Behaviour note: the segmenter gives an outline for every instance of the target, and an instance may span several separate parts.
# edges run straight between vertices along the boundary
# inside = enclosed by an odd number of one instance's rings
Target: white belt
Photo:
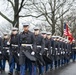
[[[21,44],[21,46],[26,47],[30,46],[32,49],[32,44]]]
[[[52,47],[51,48],[52,50]]]
[[[10,49],[7,47],[3,47],[3,49]]]
[[[65,51],[63,51],[63,54],[65,54]]]
[[[48,48],[43,48],[46,50],[48,50]]]
[[[36,46],[40,48],[42,47],[40,46]]]
[[[75,47],[72,47],[72,49],[75,49]]]
[[[19,46],[17,45],[11,44],[13,45],[10,46],[17,47]]]
[[[56,48],[55,48],[56,50],[58,49]]]
[[[60,53],[57,54],[60,55]]]
[[[74,49],[76,49],[76,47],[71,48]]]
[[[76,47],[75,48],[76,50]]]

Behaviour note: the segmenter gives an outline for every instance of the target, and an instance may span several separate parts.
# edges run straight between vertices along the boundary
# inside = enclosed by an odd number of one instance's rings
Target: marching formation
[[[26,75],[27,70],[30,73],[27,75],[42,75],[46,74],[49,70],[54,69],[67,65],[70,62],[71,58],[74,62],[75,60],[76,52],[75,41],[74,39],[72,43],[66,39],[59,36],[51,36],[53,35],[49,32],[43,31],[40,32],[40,31],[39,27],[35,27],[34,29],[34,33],[30,32],[29,29],[29,25],[28,23],[24,23],[23,26],[23,32],[19,33],[18,34],[18,30],[17,28],[13,28],[10,37],[9,37],[7,33],[4,33],[4,37],[2,39],[0,36],[0,71],[1,73],[6,70],[5,69],[6,61],[8,61],[9,65],[9,71],[8,75],[13,75],[14,69],[15,71],[15,75]]]

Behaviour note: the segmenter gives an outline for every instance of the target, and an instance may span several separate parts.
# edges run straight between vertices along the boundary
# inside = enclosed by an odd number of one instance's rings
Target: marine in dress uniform
[[[51,32],[47,32],[47,39],[50,40],[50,52],[51,64],[50,62],[51,66],[50,64],[50,69],[54,69],[53,68],[54,56],[54,39],[53,41],[51,34],[52,36]]]
[[[5,71],[6,59],[9,63],[9,48],[10,50],[9,45],[8,43],[9,39],[8,33],[4,33],[3,42],[3,52],[2,50],[3,58],[3,62],[2,60],[3,66],[2,67],[3,71]]]
[[[44,39],[40,34],[40,32],[39,27],[35,27],[34,30],[35,37],[36,41],[36,57],[38,60],[37,59],[38,63],[39,73],[40,74],[38,75],[43,74],[44,70],[44,64],[45,64],[42,56],[44,51],[45,44]]]
[[[20,75],[26,75],[26,71],[25,71],[28,64],[28,66],[30,75],[32,75],[32,69],[33,71],[32,66],[32,62],[36,61],[36,59],[32,56],[35,54],[33,53],[37,51],[36,50],[35,46],[36,48],[35,37],[33,33],[29,31],[29,27],[30,23],[28,22],[24,23],[23,24],[23,29],[24,31],[20,33],[20,59],[19,57],[20,63]],[[34,75],[34,74],[33,73],[33,75]]]
[[[2,65],[3,55],[2,57],[3,46],[2,37],[0,35],[0,73],[2,73]]]
[[[19,39],[18,28],[13,28],[12,31],[12,33],[10,37],[10,42],[9,40],[10,44],[10,55],[9,62],[10,66],[9,70],[10,68],[9,75],[13,75],[13,71],[15,68],[15,63],[17,67],[16,66],[17,73],[19,70],[19,59],[18,61],[19,57],[19,46],[20,48]]]
[[[61,61],[60,65],[63,66],[64,62],[64,58],[63,49],[63,39],[64,38],[60,37],[60,53]]]
[[[65,53],[64,58],[65,56],[64,60],[64,64],[68,64],[70,59],[70,44],[68,40],[67,39],[66,44],[64,41],[64,51]]]
[[[45,62],[45,72],[47,72],[49,70],[51,62],[52,62],[50,57],[51,55],[51,51],[50,53],[51,49],[51,44],[49,39],[47,39],[47,36],[46,31],[42,31],[41,34],[43,37],[45,42],[45,46],[43,56],[43,58]]]
[[[55,67],[56,69],[59,65],[60,67],[60,47],[59,40],[59,36],[55,36],[54,47],[55,47],[55,51],[54,60]]]
[[[68,58],[67,61],[67,65],[70,61],[71,55],[71,50],[72,52],[71,48],[72,50],[71,45],[71,44],[69,40],[68,39],[67,49],[68,55],[67,53]]]
[[[72,45],[72,57],[73,63],[76,59],[76,45],[75,40],[73,40]]]
[[[68,40],[64,40],[66,41],[63,41],[63,50],[64,48],[63,52],[65,49],[64,60],[64,65],[67,64],[68,54],[68,50],[67,43],[68,45]]]

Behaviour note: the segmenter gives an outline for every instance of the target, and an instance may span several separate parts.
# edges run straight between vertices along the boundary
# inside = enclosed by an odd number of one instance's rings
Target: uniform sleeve
[[[3,50],[3,41],[1,37],[1,50]]]
[[[58,41],[57,43],[58,47],[57,45],[58,51],[59,53],[60,49],[60,43]]]
[[[56,41],[54,41],[53,52],[54,56],[56,53],[56,49],[55,51],[56,45]]]
[[[19,35],[19,42],[21,46],[22,37],[21,39],[21,32]]]
[[[55,54],[55,46],[54,42],[55,42],[53,39],[51,43],[53,44],[51,44],[52,48],[52,53]]]
[[[45,46],[45,42],[43,36],[42,38],[41,45],[41,49],[40,53],[43,54]]]
[[[51,41],[49,39],[48,44],[48,50],[51,56]]]
[[[21,37],[21,32],[19,35],[19,42],[21,46],[21,40],[22,42]]]
[[[32,42],[33,46],[32,44],[33,48],[32,50],[35,52],[36,52],[36,43],[35,36],[36,35],[32,34]]]
[[[11,47],[12,39],[12,35],[11,35],[9,40],[10,44],[10,48]]]
[[[18,34],[18,51],[20,51],[20,45],[21,47],[20,42],[20,34]]]

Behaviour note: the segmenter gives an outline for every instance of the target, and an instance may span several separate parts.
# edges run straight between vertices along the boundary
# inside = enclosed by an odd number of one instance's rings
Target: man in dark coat
[[[51,63],[50,69],[53,69],[54,55],[55,48],[54,45],[54,39],[53,41],[51,34],[52,36],[51,32],[47,32],[47,39],[50,40],[50,55],[51,61],[50,65]]]
[[[13,28],[12,31],[12,33],[10,37],[10,42],[9,40],[10,44],[10,56],[9,60],[10,68],[9,75],[13,75],[13,71],[15,68],[15,62],[17,65],[17,69],[15,70],[19,71],[19,59],[18,61],[19,57],[18,58],[19,54],[19,49],[20,45],[19,42],[19,38],[18,29],[17,28]]]
[[[0,73],[2,73],[2,65],[3,55],[2,57],[3,46],[2,37],[0,35]]]
[[[6,61],[7,59],[9,63],[9,50],[10,48],[8,43],[9,39],[9,37],[7,33],[4,33],[3,42],[3,52],[2,50],[3,58],[3,62],[2,60],[3,66],[2,67],[4,72],[5,70]]]
[[[46,72],[49,70],[51,62],[52,62],[51,57],[51,44],[50,39],[47,38],[47,34],[46,31],[42,31],[41,34],[43,37],[45,42],[45,46],[43,56],[44,62],[45,60],[45,64],[46,68],[45,66],[46,70],[45,68]]]
[[[76,45],[75,40],[73,40],[72,45],[72,57],[73,63],[76,59]]]
[[[20,75],[24,75],[27,73],[25,71],[28,64],[28,66],[30,74],[31,75],[32,75],[33,71],[32,73],[32,62],[36,61],[34,60],[36,59],[32,56],[34,55],[36,51],[35,46],[36,48],[35,37],[33,33],[29,31],[29,22],[27,23],[23,23],[23,29],[24,31],[20,33],[20,56],[19,61],[20,59]],[[36,68],[35,67],[35,69],[36,69]],[[33,75],[34,75],[34,74],[33,73]]]
[[[44,52],[45,44],[44,38],[40,35],[40,31],[39,27],[35,27],[34,30],[35,37],[36,45],[36,57],[38,60],[37,59],[38,63],[39,73],[40,74],[38,75],[43,74],[44,70],[43,72],[44,68],[44,64],[45,64],[42,56]]]

